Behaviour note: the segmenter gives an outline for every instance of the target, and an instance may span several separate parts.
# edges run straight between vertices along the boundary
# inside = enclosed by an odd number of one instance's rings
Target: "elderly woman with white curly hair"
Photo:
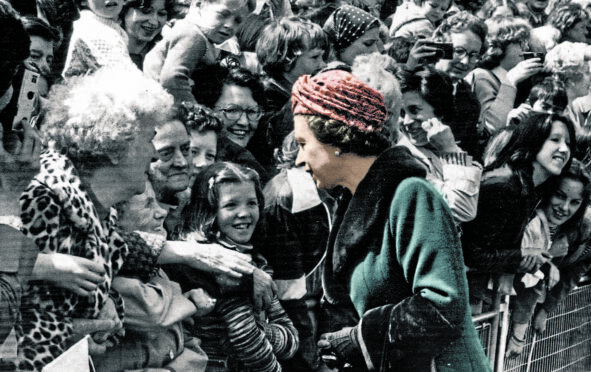
[[[138,71],[102,69],[90,76],[74,78],[52,89],[42,132],[51,149],[41,154],[41,169],[20,198],[22,232],[35,242],[42,255],[65,254],[76,258],[71,275],[49,280],[33,281],[24,296],[21,308],[22,320],[16,328],[18,341],[18,369],[23,370],[39,370],[58,356],[73,342],[86,333],[91,333],[90,352],[100,352],[117,343],[124,315],[123,302],[111,285],[113,278],[123,265],[129,246],[117,227],[117,215],[112,205],[144,192],[151,158],[157,156],[152,141],[157,123],[169,120],[174,99],[155,82],[146,78]],[[196,247],[180,242],[175,244],[161,240],[149,240],[159,263],[181,262],[218,273],[230,273],[236,276],[252,272],[249,264],[238,256],[220,258],[212,246],[200,255]],[[82,258],[95,264],[80,264]],[[125,262],[127,268],[137,263]]]

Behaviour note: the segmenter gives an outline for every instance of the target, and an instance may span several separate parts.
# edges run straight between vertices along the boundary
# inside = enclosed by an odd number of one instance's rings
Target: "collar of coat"
[[[395,146],[381,154],[372,165],[366,175],[357,187],[355,195],[351,197],[350,193],[341,197],[335,219],[334,225],[329,238],[328,249],[324,266],[323,284],[327,299],[334,304],[341,300],[349,297],[349,272],[370,252],[379,252],[382,245],[384,230],[392,200],[398,185],[405,179],[411,177],[418,177],[425,178],[426,174],[424,167],[412,156],[408,149],[400,146]]]
[[[54,193],[57,197],[62,208],[62,212],[74,226],[84,231],[92,231],[93,228],[102,230],[102,226],[96,210],[72,162],[65,156],[53,151],[45,151],[41,156],[41,162],[40,173],[36,176],[36,180],[48,186]],[[111,208],[109,215],[109,221],[113,222],[116,217],[116,212]]]

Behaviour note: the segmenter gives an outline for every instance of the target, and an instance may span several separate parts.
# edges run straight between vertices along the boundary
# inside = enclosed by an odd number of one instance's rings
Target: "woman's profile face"
[[[534,161],[534,169],[539,171],[547,177],[560,175],[564,167],[570,158],[571,154],[570,145],[570,136],[566,124],[560,121],[553,121],[551,133],[542,146]]]
[[[340,53],[340,60],[348,65],[352,65],[355,58],[360,55],[364,55],[373,53],[378,51],[379,29],[377,26],[365,32],[359,39],[358,39]]]
[[[126,31],[130,38],[134,38],[144,42],[150,42],[160,33],[167,20],[168,14],[165,8],[165,0],[153,0],[148,8],[130,8],[125,15],[124,20],[124,24]]]
[[[164,228],[164,220],[169,212],[158,204],[153,187],[147,181],[145,190],[142,194],[136,195],[129,199],[123,208],[124,210],[118,221],[121,227],[129,231],[142,231],[156,234],[166,238],[166,231]]]
[[[434,108],[417,92],[405,92],[402,96],[404,115],[401,127],[402,132],[406,135],[410,142],[416,146],[423,146],[428,144],[427,132],[422,127],[423,122],[435,117]]]
[[[553,194],[544,206],[543,210],[549,223],[558,226],[567,222],[580,208],[583,202],[583,196],[584,186],[581,181],[570,178],[563,178],[558,188]]]
[[[578,22],[568,31],[566,36],[566,40],[574,42],[581,42],[586,43],[587,39],[587,26],[589,22],[587,20]]]
[[[310,173],[318,188],[321,189],[331,189],[339,185],[341,171],[342,167],[335,153],[339,148],[319,142],[313,132],[309,127],[305,116],[299,115],[294,116],[294,132],[296,141],[299,147],[299,151],[296,160],[296,166],[304,166],[306,171]]]

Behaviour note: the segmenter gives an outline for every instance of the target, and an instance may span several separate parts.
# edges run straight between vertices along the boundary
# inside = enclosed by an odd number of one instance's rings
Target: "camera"
[[[17,131],[22,131],[21,123],[24,119],[28,123],[30,122],[35,109],[35,105],[38,95],[39,74],[25,68],[17,104],[17,113],[14,118],[12,130]]]
[[[445,59],[449,60],[453,59],[454,52],[452,43],[444,43],[428,41],[422,41],[423,45],[429,46],[437,49],[434,56],[428,57],[423,58],[423,63],[435,63],[441,59]]]
[[[535,58],[539,58],[542,64],[543,63],[544,63],[545,54],[540,52],[526,52],[522,53],[522,58],[523,56],[524,60]]]

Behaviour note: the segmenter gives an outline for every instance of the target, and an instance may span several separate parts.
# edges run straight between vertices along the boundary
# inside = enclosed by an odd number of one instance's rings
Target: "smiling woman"
[[[173,12],[175,0],[130,0],[125,3],[120,14],[123,29],[127,32],[128,38],[128,47],[129,53],[134,63],[142,70],[144,57],[154,46],[161,38],[161,32],[165,24],[170,18]]]

